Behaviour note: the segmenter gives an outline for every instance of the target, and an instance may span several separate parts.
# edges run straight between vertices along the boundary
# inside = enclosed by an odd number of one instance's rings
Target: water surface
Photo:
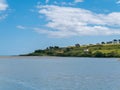
[[[57,57],[0,57],[0,90],[120,90],[120,62],[118,59],[114,58],[77,58]]]

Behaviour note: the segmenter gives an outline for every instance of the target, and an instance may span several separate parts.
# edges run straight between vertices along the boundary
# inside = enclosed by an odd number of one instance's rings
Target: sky
[[[32,52],[37,49],[43,49],[49,46],[62,46],[60,47],[70,46],[75,44],[78,43],[83,45],[84,44],[98,43],[103,41],[107,41],[115,39],[120,39],[120,0],[0,0],[0,55],[17,55]]]

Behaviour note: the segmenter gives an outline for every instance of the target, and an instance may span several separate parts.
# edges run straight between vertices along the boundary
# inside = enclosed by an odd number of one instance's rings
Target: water
[[[75,58],[57,57],[0,57],[0,90],[120,90],[120,61],[117,60],[119,59],[111,58],[112,59],[104,58]]]

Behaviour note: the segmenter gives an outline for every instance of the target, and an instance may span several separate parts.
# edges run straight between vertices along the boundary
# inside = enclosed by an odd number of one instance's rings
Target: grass
[[[28,54],[25,55],[30,56],[68,56],[83,57],[120,57],[120,44],[101,44],[97,45],[86,45],[78,47],[73,46],[71,47],[63,47],[65,48],[61,47],[57,47],[59,46],[56,47],[56,46],[51,48],[52,47],[42,50],[36,50],[32,53]],[[85,50],[87,49],[88,51]]]

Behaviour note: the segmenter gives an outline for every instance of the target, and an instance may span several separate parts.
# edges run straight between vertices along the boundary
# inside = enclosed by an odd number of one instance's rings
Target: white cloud
[[[66,37],[73,36],[90,35],[120,35],[120,12],[114,12],[107,14],[97,14],[88,10],[83,9],[79,8],[67,7],[63,7],[52,5],[47,5],[45,6],[39,6],[39,14],[41,14],[45,15],[48,21],[48,23],[44,26],[48,29],[38,29],[40,28],[35,29],[37,32],[46,34],[57,37]]]
[[[75,0],[75,3],[79,3],[85,1],[83,0]]]
[[[8,6],[8,3],[7,5],[6,0],[0,0],[0,20],[3,19],[5,19],[8,15],[4,12],[7,10]]]
[[[53,4],[55,5],[68,6],[72,6],[76,4],[73,2],[60,2],[54,1]]]
[[[27,28],[21,25],[17,25],[19,26],[16,26],[16,28],[24,30],[25,29]]]
[[[119,0],[115,3],[120,4],[120,0]]]
[[[4,19],[9,15],[7,14],[2,14],[4,15],[0,15],[0,20]]]
[[[0,11],[5,11],[8,7],[8,3],[7,5],[6,0],[0,0]]]
[[[50,2],[48,1],[50,0],[46,0],[46,3]]]

